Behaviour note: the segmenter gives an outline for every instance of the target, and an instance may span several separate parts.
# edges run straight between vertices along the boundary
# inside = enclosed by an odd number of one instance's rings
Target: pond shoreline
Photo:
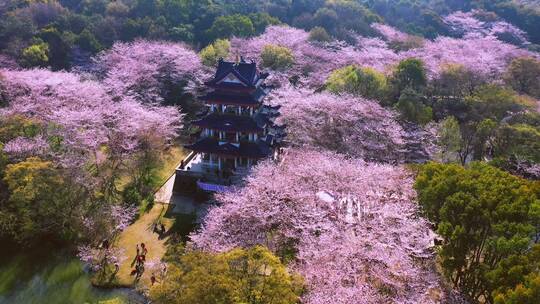
[[[0,304],[32,304],[36,303],[61,304],[99,303],[103,301],[117,301],[111,303],[125,303],[142,304],[150,302],[144,295],[134,288],[130,287],[110,287],[106,288],[95,286],[91,283],[91,275],[70,249],[58,251],[58,247],[48,243],[44,243],[39,247],[25,248],[13,246],[8,246],[9,250],[2,251],[0,255]]]

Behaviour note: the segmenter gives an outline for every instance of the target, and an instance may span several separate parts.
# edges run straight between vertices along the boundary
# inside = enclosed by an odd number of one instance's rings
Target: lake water
[[[146,303],[145,298],[130,289],[99,289],[92,286],[90,282],[90,277],[83,269],[83,265],[76,259],[64,254],[52,253],[50,249],[38,248],[23,254],[15,252],[0,252],[0,304],[57,304],[79,304],[83,303],[116,304]]]

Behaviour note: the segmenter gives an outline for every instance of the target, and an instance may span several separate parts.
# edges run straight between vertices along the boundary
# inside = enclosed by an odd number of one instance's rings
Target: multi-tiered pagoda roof
[[[220,60],[214,78],[205,84],[212,90],[202,98],[211,109],[220,109],[219,111],[211,110],[204,118],[191,122],[202,130],[210,130],[214,132],[257,134],[257,140],[231,142],[217,137],[202,137],[193,144],[185,147],[197,152],[228,156],[244,157],[257,159],[266,157],[272,154],[272,147],[281,141],[284,135],[284,128],[275,125],[274,121],[279,115],[279,107],[268,106],[263,104],[263,100],[270,90],[263,82],[269,74],[259,72],[254,62],[247,62],[243,60],[237,63]],[[240,109],[238,115],[232,115],[222,112],[223,107],[235,107]]]

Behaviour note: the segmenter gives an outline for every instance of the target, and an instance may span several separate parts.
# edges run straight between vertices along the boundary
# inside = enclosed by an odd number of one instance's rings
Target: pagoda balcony
[[[191,152],[181,163],[176,169],[176,174],[182,176],[187,176],[195,179],[201,182],[217,184],[226,186],[240,182],[249,172],[249,167],[238,166],[227,171],[222,170],[220,163],[217,159],[213,161],[204,160],[203,153]]]

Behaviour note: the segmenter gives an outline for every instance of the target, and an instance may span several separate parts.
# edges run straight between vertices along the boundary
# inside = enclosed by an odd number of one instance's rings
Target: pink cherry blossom
[[[515,41],[521,45],[526,45],[531,43],[526,38],[526,33],[513,25],[503,21],[494,21],[490,22],[480,21],[476,16],[482,12],[477,10],[473,10],[467,13],[460,11],[454,12],[444,18],[444,22],[449,25],[454,32],[467,38],[479,38],[489,36],[497,36],[503,34],[507,34],[513,37]]]
[[[434,235],[428,222],[417,216],[418,208],[412,188],[412,177],[401,167],[366,163],[328,152],[300,149],[286,151],[279,163],[268,161],[259,165],[245,182],[245,186],[235,192],[217,195],[220,205],[210,210],[201,230],[190,237],[196,247],[213,251],[224,251],[239,246],[265,245],[277,253],[295,252],[295,258],[290,266],[306,279],[307,291],[303,296],[303,303],[437,303],[442,299],[432,296],[439,293],[442,288],[434,268],[434,256],[432,250]]]
[[[37,136],[39,137],[33,138],[18,137],[8,142],[4,146],[4,152],[16,158],[20,158],[22,159],[31,156],[36,156],[45,155],[49,150],[49,145],[45,139],[41,136]]]
[[[281,113],[280,123],[287,125],[287,140],[294,144],[323,148],[348,154],[354,157],[378,161],[397,161],[400,156],[400,149],[404,143],[404,132],[402,128],[396,121],[397,113],[380,106],[377,102],[358,97],[347,95],[340,96],[328,93],[312,93],[305,89],[295,89],[288,86],[274,91],[269,100],[274,104],[281,105],[280,113]]]
[[[342,42],[337,42],[322,44],[309,41],[309,34],[302,30],[284,26],[271,26],[260,36],[246,39],[242,38],[232,38],[231,56],[242,55],[248,59],[252,59],[261,63],[260,55],[264,47],[269,44],[284,46],[291,50],[295,58],[295,65],[287,71],[272,71],[269,83],[279,86],[287,85],[292,77],[298,78],[295,85],[313,88],[318,88],[325,82],[330,73],[336,69],[353,64],[366,67],[371,67],[388,75],[401,60],[413,57],[419,58],[426,62],[429,77],[436,77],[440,71],[442,66],[452,63],[458,63],[463,64],[472,70],[485,76],[495,79],[500,79],[510,61],[517,57],[538,55],[513,45],[500,41],[495,34],[501,27],[505,27],[503,23],[499,23],[494,26],[494,33],[461,39],[441,36],[432,41],[426,39],[423,46],[406,51],[397,53],[389,47],[387,42],[377,38],[356,37],[357,43],[352,45]],[[375,27],[383,30],[385,34],[403,40],[406,36],[387,26],[375,24]]]
[[[379,23],[374,23],[376,24],[372,24],[372,27],[377,30],[389,41],[396,41],[403,42],[409,39],[410,35],[402,32],[388,25],[383,24]]]
[[[78,75],[65,72],[52,72],[45,70],[35,69],[22,71],[2,70],[3,80],[3,94],[7,97],[8,107],[0,111],[1,115],[20,115],[42,122],[48,126],[45,136],[58,136],[61,140],[61,149],[56,149],[53,155],[65,167],[79,168],[92,159],[101,147],[107,146],[109,153],[128,154],[137,151],[143,143],[148,143],[149,139],[166,143],[175,137],[181,124],[182,116],[175,107],[160,107],[153,105],[144,105],[130,98],[114,101],[98,81],[83,81]]]
[[[163,97],[162,92],[167,85],[176,84],[186,81],[189,86],[194,82],[199,82],[206,77],[206,72],[203,68],[198,55],[184,44],[139,40],[131,43],[117,43],[109,50],[103,52],[94,59],[98,70],[108,91],[115,97],[131,96],[144,103],[157,102],[161,101]]]

